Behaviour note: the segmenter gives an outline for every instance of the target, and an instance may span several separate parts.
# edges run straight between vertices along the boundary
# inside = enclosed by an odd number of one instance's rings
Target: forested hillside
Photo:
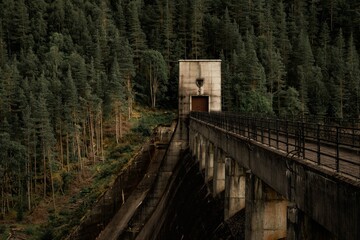
[[[50,195],[54,193],[53,173],[61,170],[67,172],[74,163],[80,172],[86,160],[95,161],[104,157],[104,124],[113,127],[116,142],[122,137],[122,125],[131,118],[134,104],[147,105],[154,108],[177,108],[178,59],[222,58],[223,109],[229,111],[256,112],[276,114],[281,116],[324,115],[343,118],[360,118],[360,74],[358,53],[360,34],[360,2],[356,0],[53,0],[0,0],[0,157],[1,213],[3,217],[11,208],[31,209],[33,205],[32,194]]]

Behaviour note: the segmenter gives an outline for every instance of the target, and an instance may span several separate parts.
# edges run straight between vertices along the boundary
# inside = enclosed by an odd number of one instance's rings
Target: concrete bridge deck
[[[214,189],[224,181],[224,171],[223,162],[227,163],[229,169],[226,177],[231,179],[235,176],[239,179],[243,178],[245,183],[238,183],[235,190],[233,184],[242,180],[233,179],[231,184],[223,187],[228,193],[229,202],[235,201],[227,212],[238,211],[246,205],[248,226],[246,239],[265,239],[275,233],[288,239],[336,239],[360,239],[359,223],[360,213],[360,169],[359,165],[360,159],[356,141],[354,149],[350,149],[340,144],[336,147],[326,144],[320,146],[317,142],[292,137],[273,133],[264,129],[256,136],[248,129],[244,128],[240,131],[232,131],[231,126],[222,124],[214,124],[191,116],[190,123],[190,147],[201,163],[206,172],[214,172],[207,175],[214,180]],[[265,207],[267,201],[272,203],[273,214],[272,219],[277,219],[269,229],[269,223],[273,221],[267,218],[265,213],[260,218],[258,213],[266,209],[272,211]],[[324,228],[323,233],[309,237],[316,230],[312,227],[315,223]],[[286,223],[282,226],[278,226],[279,222]],[[268,239],[277,239],[275,236]],[[300,235],[305,233],[309,236]]]

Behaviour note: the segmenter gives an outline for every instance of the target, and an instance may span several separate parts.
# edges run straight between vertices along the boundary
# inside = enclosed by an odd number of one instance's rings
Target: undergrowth
[[[81,219],[93,205],[97,199],[108,187],[128,162],[148,139],[151,135],[154,128],[159,125],[169,125],[175,117],[175,113],[171,112],[146,111],[141,113],[141,118],[131,120],[131,129],[121,140],[117,145],[114,139],[109,139],[111,143],[106,150],[106,156],[105,160],[90,167],[93,177],[91,186],[84,186],[76,195],[69,197],[69,203],[78,206],[74,209],[62,209],[57,212],[49,215],[49,221],[47,225],[40,228],[31,228],[31,231],[27,231],[32,234],[32,239],[40,239],[44,240],[51,239],[62,239],[69,234],[74,227],[79,224]],[[64,176],[69,181],[73,180],[73,176]]]

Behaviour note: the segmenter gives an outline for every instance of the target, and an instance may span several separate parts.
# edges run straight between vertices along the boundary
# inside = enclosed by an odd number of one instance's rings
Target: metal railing
[[[261,118],[249,116],[245,116],[232,113],[214,112],[210,113],[204,112],[190,112],[190,119],[206,122],[205,123],[222,129],[230,133],[245,137],[286,152],[291,157],[295,156],[327,168],[336,172],[345,174],[360,180],[360,128],[343,126],[336,124],[327,124],[316,122],[299,121],[278,119],[274,118]]]

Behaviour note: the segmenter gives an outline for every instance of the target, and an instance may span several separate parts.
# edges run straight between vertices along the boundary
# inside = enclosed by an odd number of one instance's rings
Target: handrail
[[[190,118],[202,121],[206,123],[223,129],[229,132],[245,137],[286,152],[287,154],[310,161],[317,165],[326,167],[336,172],[345,174],[360,180],[360,128],[352,126],[340,126],[337,124],[327,124],[316,122],[311,122],[279,119],[277,118],[261,118],[249,116],[245,116],[233,113],[213,112],[190,112]]]

